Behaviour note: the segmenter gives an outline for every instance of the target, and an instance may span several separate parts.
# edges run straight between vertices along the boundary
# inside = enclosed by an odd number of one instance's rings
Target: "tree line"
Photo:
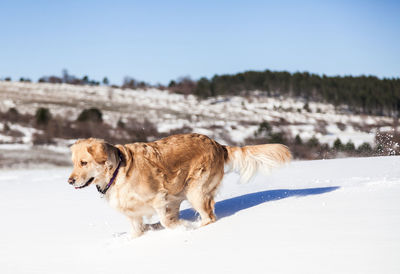
[[[321,76],[304,72],[291,73],[284,71],[275,72],[268,70],[263,71],[248,71],[241,73],[230,75],[216,75],[210,79],[202,78],[193,85],[192,90],[186,90],[186,93],[192,93],[200,97],[206,97],[222,95],[240,95],[246,92],[257,90],[268,96],[285,96],[298,97],[307,101],[316,101],[330,103],[336,106],[346,105],[351,112],[399,117],[400,111],[400,78],[389,78],[380,79],[374,76],[337,76],[329,77],[325,75]],[[175,86],[180,87],[180,83],[172,83],[172,89]],[[186,83],[182,82],[184,86],[191,86]]]
[[[172,80],[166,88],[162,84],[152,85],[143,81],[138,81],[131,77],[125,77],[121,85],[111,85],[119,88],[142,89],[153,87],[163,89],[168,88],[170,91],[182,94],[192,94],[202,98],[224,95],[242,95],[255,90],[260,91],[267,96],[289,96],[303,99],[307,102],[312,101],[330,103],[336,106],[346,106],[351,113],[382,115],[400,117],[400,78],[387,78],[381,79],[374,76],[333,76],[319,75],[306,72],[290,73],[286,71],[249,71],[233,74],[216,75],[209,79],[204,77],[194,81],[188,77],[182,77],[176,80]],[[64,83],[82,85],[110,85],[108,78],[104,77],[101,82],[91,79],[87,76],[80,78],[71,75],[64,69],[61,77],[51,76],[41,77],[37,82]],[[20,78],[21,82],[31,82],[26,78]],[[11,78],[8,77],[3,79],[10,82]]]

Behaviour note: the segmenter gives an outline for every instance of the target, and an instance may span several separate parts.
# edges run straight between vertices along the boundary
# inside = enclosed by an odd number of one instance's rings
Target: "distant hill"
[[[216,75],[210,79],[202,78],[190,85],[187,79],[170,83],[170,88],[181,93],[189,93],[204,97],[223,95],[239,95],[245,92],[257,90],[264,92],[267,96],[285,96],[300,97],[308,101],[315,101],[333,104],[335,106],[343,104],[348,105],[350,111],[356,113],[393,116],[398,117],[400,112],[400,78],[384,79],[380,79],[374,76],[323,76],[306,72],[301,72],[291,73],[284,71],[274,71],[267,70],[263,71],[248,71],[230,75],[226,74],[222,75]]]

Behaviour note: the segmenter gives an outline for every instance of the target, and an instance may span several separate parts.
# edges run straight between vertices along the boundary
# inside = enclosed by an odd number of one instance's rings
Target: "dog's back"
[[[225,148],[205,135],[195,134],[180,134],[167,137],[157,141],[148,143],[136,143],[123,146],[131,151],[135,164],[131,167],[140,172],[141,179],[159,181],[169,194],[177,195],[184,191],[185,187],[189,186],[209,173],[213,175],[219,173],[223,174],[225,160],[227,156],[227,152]]]

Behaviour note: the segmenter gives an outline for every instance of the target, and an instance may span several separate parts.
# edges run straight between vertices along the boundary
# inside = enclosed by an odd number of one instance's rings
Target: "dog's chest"
[[[111,192],[108,196],[108,201],[111,207],[125,214],[130,215],[140,214],[145,215],[150,215],[154,213],[154,209],[149,205],[147,203],[143,202],[141,198],[136,195],[132,190],[130,191],[126,189],[119,189]]]

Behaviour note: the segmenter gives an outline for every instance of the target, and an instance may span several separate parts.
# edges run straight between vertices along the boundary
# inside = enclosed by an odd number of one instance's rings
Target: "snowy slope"
[[[9,82],[0,81],[0,111],[5,112],[14,107],[21,113],[34,114],[38,107],[47,107],[54,116],[68,117],[75,120],[84,108],[96,107],[102,110],[104,121],[115,126],[120,119],[125,122],[130,118],[141,120],[145,118],[155,125],[160,132],[168,132],[173,129],[178,129],[186,126],[192,128],[194,132],[205,134],[223,143],[231,141],[241,143],[248,137],[253,137],[260,123],[264,121],[279,125],[279,129],[289,133],[294,137],[298,134],[304,141],[314,136],[322,142],[332,145],[335,139],[339,138],[345,143],[350,140],[357,146],[364,142],[373,143],[375,134],[379,130],[392,131],[393,119],[388,117],[365,115],[358,115],[337,110],[332,104],[308,102],[308,112],[305,108],[306,101],[298,98],[274,97],[267,97],[258,91],[254,91],[251,96],[237,96],[217,97],[201,100],[192,95],[184,95],[171,93],[153,88],[145,90],[125,90],[103,86],[81,86],[62,84]],[[9,143],[7,138],[0,135],[0,141]],[[26,138],[30,139],[31,134],[26,134]],[[4,126],[0,122],[0,130]]]
[[[219,220],[209,226],[193,230],[184,229],[151,231],[140,238],[132,240],[128,238],[129,225],[123,216],[111,209],[92,187],[82,190],[75,190],[66,183],[70,170],[61,168],[45,170],[0,170],[0,247],[0,273],[7,273],[334,273],[400,273],[400,157],[389,157],[296,162],[266,177],[260,175],[252,182],[243,186],[236,183],[236,174],[226,176],[218,196],[216,210]],[[189,210],[182,210],[182,216],[189,219],[194,216]]]

